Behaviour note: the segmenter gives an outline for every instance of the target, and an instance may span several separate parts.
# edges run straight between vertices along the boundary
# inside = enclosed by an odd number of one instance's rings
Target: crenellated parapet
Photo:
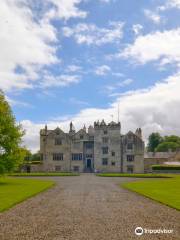
[[[94,122],[94,128],[95,130],[106,129],[120,129],[121,127],[121,123],[119,122],[115,123],[117,122],[111,121],[110,123],[106,124],[106,121],[105,123],[104,118],[100,123],[99,119],[97,122]]]

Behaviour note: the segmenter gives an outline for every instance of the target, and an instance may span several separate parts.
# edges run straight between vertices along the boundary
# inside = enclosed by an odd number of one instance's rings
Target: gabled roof
[[[129,131],[126,135],[125,133],[125,137],[127,135],[136,135],[131,131]]]
[[[66,134],[63,130],[58,127],[56,129],[52,130],[51,129],[48,135],[54,135],[52,134],[61,135],[66,135]]]
[[[80,133],[84,134],[87,134],[85,130],[86,129],[80,129],[79,131],[74,134],[75,135],[82,134]]]

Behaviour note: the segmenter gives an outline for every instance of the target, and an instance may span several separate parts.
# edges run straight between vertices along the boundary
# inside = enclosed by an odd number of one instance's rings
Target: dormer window
[[[80,139],[83,139],[85,137],[82,135],[80,135]]]

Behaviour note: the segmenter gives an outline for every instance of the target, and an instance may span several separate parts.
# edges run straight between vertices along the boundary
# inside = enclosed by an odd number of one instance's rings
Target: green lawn
[[[10,176],[14,176],[19,177],[24,176],[22,177],[30,176],[35,177],[42,176],[40,177],[45,176],[52,176],[50,177],[55,176],[79,176],[79,174],[77,173],[70,173],[72,172],[67,173],[63,172],[65,173],[61,172],[52,172],[48,173],[44,172],[41,172],[37,173],[13,173],[8,175]]]
[[[172,176],[167,174],[166,175],[164,174],[134,174],[118,173],[99,173],[101,174],[97,174],[97,176],[104,177],[125,177],[140,178],[169,178]]]
[[[152,199],[169,206],[178,210],[180,210],[180,175],[171,175],[172,178],[167,179],[158,179],[129,182],[127,183],[123,183],[122,186],[127,189],[136,192],[145,196]]]
[[[35,195],[38,193],[43,191],[49,188],[54,185],[54,182],[52,181],[29,179],[16,178],[4,177],[0,177],[0,212],[1,212],[8,209],[16,204],[21,202],[26,199]]]

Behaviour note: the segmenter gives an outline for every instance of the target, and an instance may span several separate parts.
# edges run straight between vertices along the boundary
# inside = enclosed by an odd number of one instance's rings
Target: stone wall
[[[104,121],[100,122],[95,122],[94,127],[90,126],[87,133],[85,127],[77,132],[75,130],[71,122],[69,133],[64,133],[59,127],[54,130],[48,130],[46,127],[40,131],[40,151],[43,162],[43,170],[51,172],[54,171],[61,171],[65,172],[72,171],[79,171],[81,172],[89,170],[103,172],[129,172],[129,168],[132,167],[132,171],[137,173],[144,172],[144,142],[142,141],[141,130],[137,129],[136,133],[130,132],[122,137],[121,132],[121,124],[113,122],[107,124]],[[63,159],[53,159],[54,154],[60,154],[63,153]],[[82,159],[73,159],[72,154],[82,154]],[[133,161],[127,161],[127,155],[133,155]],[[133,145],[132,149],[128,149],[129,142]],[[88,143],[92,143],[93,148],[88,148]]]

